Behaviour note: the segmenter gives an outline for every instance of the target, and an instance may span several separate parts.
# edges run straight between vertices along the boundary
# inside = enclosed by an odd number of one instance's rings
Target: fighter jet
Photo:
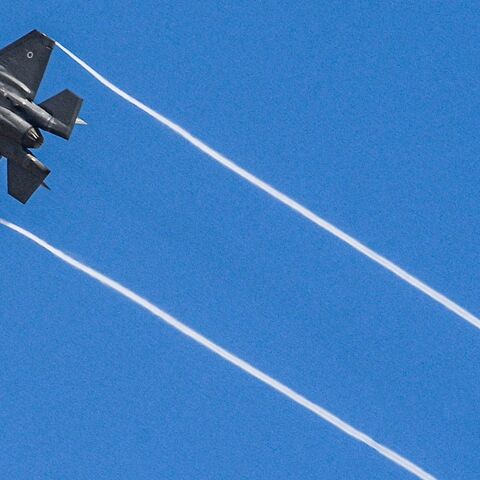
[[[68,140],[75,125],[83,122],[78,116],[83,100],[69,90],[65,90],[40,104],[33,102],[43,77],[55,44],[54,40],[35,30],[0,50],[0,155],[7,158],[8,193],[24,205],[40,186],[48,188],[44,181],[51,171],[28,150],[39,148],[43,143],[44,139],[40,130],[44,130]]]

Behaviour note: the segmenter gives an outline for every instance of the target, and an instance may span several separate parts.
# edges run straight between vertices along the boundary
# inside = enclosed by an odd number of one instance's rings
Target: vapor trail
[[[405,281],[476,327],[480,329],[480,319],[439,292],[430,287],[389,260],[369,248],[357,240],[331,224],[294,200],[242,168],[215,150],[210,147],[181,127],[119,88],[113,84],[65,47],[56,42],[57,46],[102,84],[127,101],[140,109],[178,134],[193,145],[216,161],[301,215],[346,243],[358,251]]]
[[[407,470],[422,480],[435,480],[435,477],[405,458],[379,443],[334,415],[327,410],[314,403],[245,361],[226,350],[184,324],[139,295],[119,283],[75,259],[49,244],[32,233],[18,226],[0,218],[1,224],[27,238],[66,263],[122,295],[151,313],[172,327],[235,366],[269,386],[315,414],[352,437],[374,449],[383,456]]]

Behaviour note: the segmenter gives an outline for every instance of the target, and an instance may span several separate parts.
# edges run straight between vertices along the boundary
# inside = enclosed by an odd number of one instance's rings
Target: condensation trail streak
[[[184,324],[169,314],[134,292],[119,283],[75,259],[49,244],[30,232],[1,218],[0,224],[24,236],[72,267],[82,272],[135,303],[180,332],[235,366],[307,409],[350,436],[372,448],[382,455],[423,480],[436,480],[433,476],[415,464],[361,432],[331,413],[245,361],[226,350]]]
[[[331,224],[294,200],[242,168],[215,150],[210,147],[178,125],[117,87],[65,47],[56,42],[57,46],[102,84],[127,101],[143,111],[175,132],[200,150],[225,167],[230,170],[320,227],[346,243],[356,250],[391,272],[471,324],[480,330],[480,319],[459,305],[398,266]]]

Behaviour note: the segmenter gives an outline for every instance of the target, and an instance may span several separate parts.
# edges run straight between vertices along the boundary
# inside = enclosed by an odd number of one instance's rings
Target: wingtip
[[[87,122],[82,119],[83,118],[78,117],[75,122],[75,125],[84,125],[82,126],[88,125]]]
[[[41,31],[37,29],[35,29],[25,36],[27,36],[32,35],[37,37],[43,39],[47,44],[48,45],[52,47],[55,43],[55,41],[50,37]]]

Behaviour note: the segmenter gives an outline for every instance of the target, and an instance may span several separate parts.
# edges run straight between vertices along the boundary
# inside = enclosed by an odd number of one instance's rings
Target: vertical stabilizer
[[[49,175],[50,170],[43,165],[40,161],[30,154],[26,154],[22,165],[9,157],[8,161],[7,171],[8,181],[8,193],[23,204],[25,204],[37,189],[42,185],[47,186],[44,182],[45,178]]]

